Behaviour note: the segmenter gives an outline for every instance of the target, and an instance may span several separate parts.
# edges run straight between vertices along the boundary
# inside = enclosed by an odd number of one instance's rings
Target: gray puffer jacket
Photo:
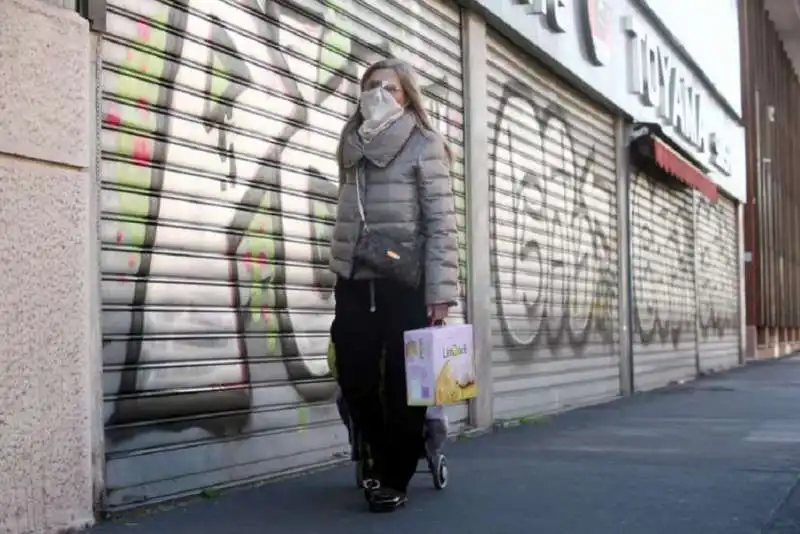
[[[444,143],[437,133],[422,130],[412,113],[408,112],[366,145],[362,145],[357,133],[353,132],[343,139],[343,167],[340,171],[339,201],[331,248],[330,269],[340,277],[364,280],[377,278],[376,274],[363,265],[354,265],[354,251],[363,227],[359,210],[356,177],[358,165],[363,165],[361,174],[361,196],[367,221],[370,227],[410,246],[421,233],[425,238],[425,287],[427,304],[447,303],[454,305],[458,297],[458,267],[457,228],[454,197]]]

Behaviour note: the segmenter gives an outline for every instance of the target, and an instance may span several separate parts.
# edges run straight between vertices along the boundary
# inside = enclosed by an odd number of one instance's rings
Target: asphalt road
[[[800,471],[800,358],[756,364],[681,386],[575,411],[546,420],[455,443],[449,447],[450,485],[442,493],[433,489],[429,475],[421,474],[415,479],[408,507],[390,515],[369,515],[359,492],[353,488],[353,472],[350,466],[241,490],[152,514],[113,521],[94,527],[90,534],[262,534],[267,532],[301,534],[441,534],[447,532],[501,534],[709,534],[800,533],[800,490],[794,490]]]

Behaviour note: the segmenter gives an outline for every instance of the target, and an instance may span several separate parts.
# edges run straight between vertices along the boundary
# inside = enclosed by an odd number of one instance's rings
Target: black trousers
[[[336,365],[341,390],[353,421],[370,450],[377,476],[383,486],[405,492],[414,473],[423,447],[423,430],[426,408],[407,406],[403,335],[405,331],[424,327],[428,324],[423,283],[417,291],[390,280],[356,281],[339,278],[335,288],[335,316],[332,328],[332,339],[336,348]]]

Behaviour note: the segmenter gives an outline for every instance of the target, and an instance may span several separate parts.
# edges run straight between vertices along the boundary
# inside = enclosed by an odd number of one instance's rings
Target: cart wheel
[[[432,473],[434,486],[437,490],[441,490],[445,489],[448,483],[448,470],[446,457],[443,455],[438,455],[433,462],[433,466]]]

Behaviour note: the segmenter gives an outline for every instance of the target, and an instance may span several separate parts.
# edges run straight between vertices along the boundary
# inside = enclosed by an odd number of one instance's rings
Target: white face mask
[[[394,98],[391,93],[382,87],[376,87],[376,88],[363,92],[360,99],[359,106],[361,114],[365,121],[375,124],[378,124],[402,114],[403,108]]]

